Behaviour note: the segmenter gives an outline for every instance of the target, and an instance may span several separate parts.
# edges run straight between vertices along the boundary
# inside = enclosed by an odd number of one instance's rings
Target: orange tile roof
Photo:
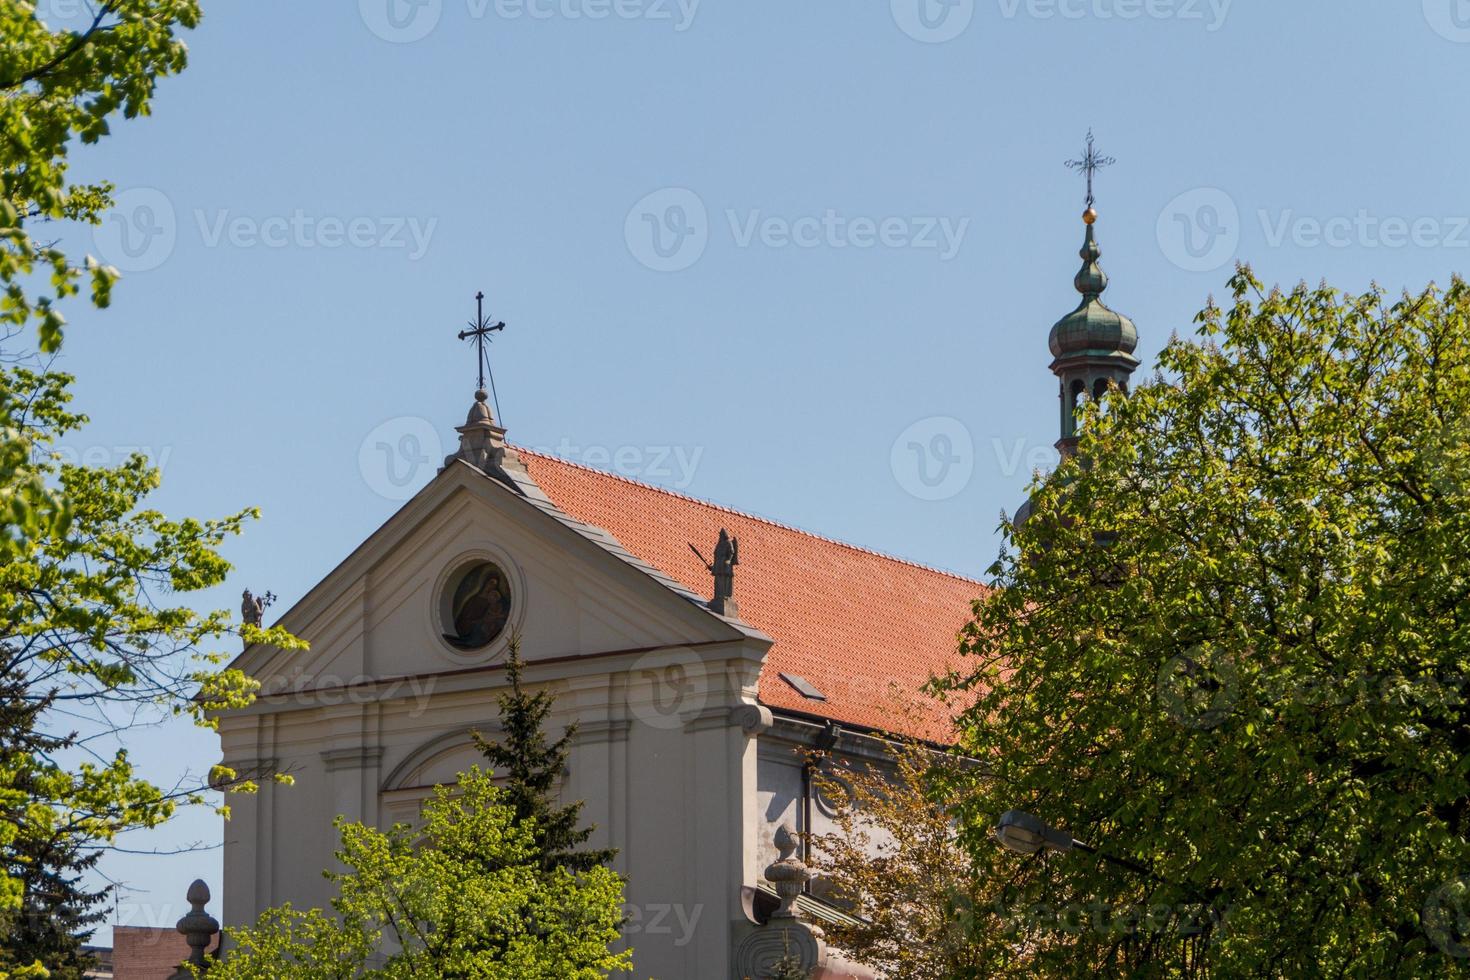
[[[906,720],[900,710],[930,675],[944,670],[956,657],[958,631],[970,618],[971,603],[987,590],[980,582],[807,533],[788,526],[550,456],[517,449],[534,480],[561,511],[610,532],[625,549],[697,594],[710,595],[710,574],[688,548],[691,541],[708,555],[722,527],[740,541],[740,562],[735,575],[735,595],[741,619],[775,639],[759,679],[759,698],[769,706],[812,714],[851,724],[930,738],[944,738],[949,722],[940,706],[924,702],[922,715]],[[825,702],[806,698],[779,676],[782,672],[801,676],[826,696]]]

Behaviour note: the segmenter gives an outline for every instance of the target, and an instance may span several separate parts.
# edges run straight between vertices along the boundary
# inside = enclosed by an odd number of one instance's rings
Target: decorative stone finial
[[[800,840],[788,823],[784,822],[778,828],[773,839],[779,853],[778,860],[766,868],[765,877],[774,887],[780,899],[780,904],[771,919],[798,917],[793,905],[813,873],[794,853]]]
[[[526,470],[518,455],[505,439],[506,430],[497,425],[489,405],[489,395],[483,388],[476,391],[464,425],[456,428],[460,438],[459,450],[445,459],[446,468],[456,459],[465,461],[490,475],[511,483],[503,471],[512,470],[525,475]]]
[[[214,936],[219,932],[220,923],[204,910],[211,897],[207,884],[202,880],[196,880],[189,886],[186,897],[192,909],[178,921],[176,928],[185,938],[191,950],[186,963],[202,969],[206,964],[206,950]],[[190,972],[181,967],[173,977],[191,977]]]

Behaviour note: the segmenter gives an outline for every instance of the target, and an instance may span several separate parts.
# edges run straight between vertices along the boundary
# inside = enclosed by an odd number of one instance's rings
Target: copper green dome
[[[1093,225],[1089,221],[1083,246],[1079,253],[1084,263],[1074,281],[1075,288],[1083,297],[1079,306],[1054,324],[1049,335],[1049,349],[1055,358],[1078,356],[1092,357],[1123,356],[1130,358],[1138,343],[1137,329],[1129,318],[1110,309],[1101,302],[1100,295],[1107,288],[1108,279],[1098,263],[1100,251],[1095,239]]]

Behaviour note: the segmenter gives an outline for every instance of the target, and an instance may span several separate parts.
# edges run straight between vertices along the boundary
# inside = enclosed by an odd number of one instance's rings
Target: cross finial
[[[477,343],[478,390],[484,390],[486,386],[486,378],[488,373],[493,388],[493,374],[489,370],[489,365],[486,344],[491,333],[504,330],[505,326],[503,322],[490,323],[483,313],[483,303],[484,295],[482,291],[476,293],[477,309],[476,319],[468,324],[471,329],[458,332],[458,339],[463,340],[473,337]],[[499,414],[498,397],[495,411]]]
[[[1085,152],[1081,159],[1069,161],[1065,165],[1070,169],[1080,169],[1085,173],[1087,184],[1086,207],[1091,209],[1095,203],[1094,192],[1094,177],[1097,171],[1117,162],[1113,157],[1100,155],[1096,150],[1093,132],[1089,128]]]

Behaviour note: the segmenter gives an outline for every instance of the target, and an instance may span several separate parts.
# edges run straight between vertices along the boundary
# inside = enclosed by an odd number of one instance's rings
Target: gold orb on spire
[[[1096,222],[1098,214],[1094,207],[1088,207],[1081,217],[1084,223],[1090,226]]]

